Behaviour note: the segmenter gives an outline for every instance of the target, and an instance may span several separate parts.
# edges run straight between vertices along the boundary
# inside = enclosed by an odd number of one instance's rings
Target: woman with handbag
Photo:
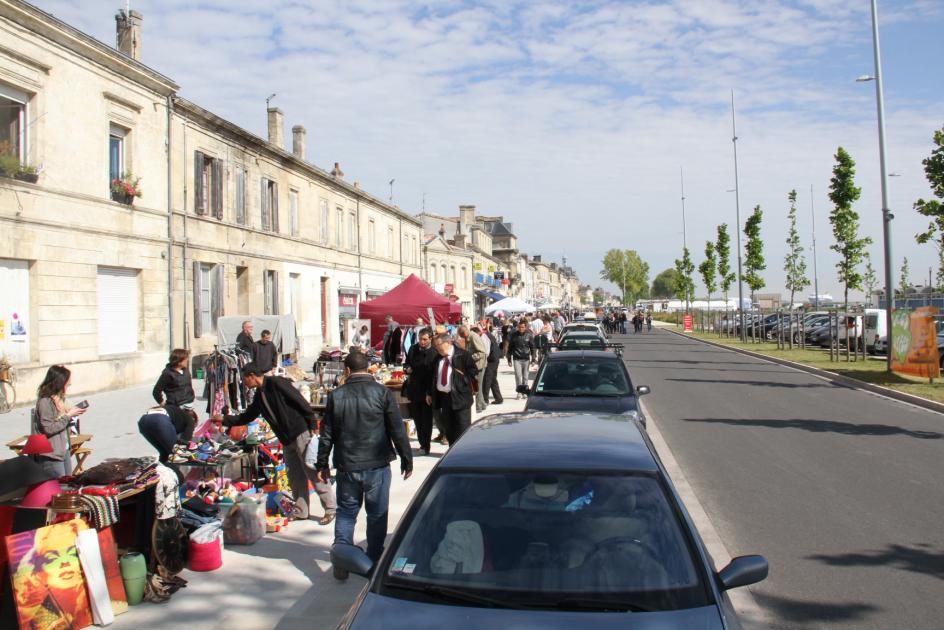
[[[37,402],[32,412],[31,433],[46,435],[53,449],[51,453],[36,456],[38,463],[47,471],[57,477],[72,475],[71,454],[70,425],[73,419],[85,413],[87,407],[75,406],[69,407],[66,402],[66,393],[71,383],[71,371],[61,365],[52,365],[48,370],[37,392]]]

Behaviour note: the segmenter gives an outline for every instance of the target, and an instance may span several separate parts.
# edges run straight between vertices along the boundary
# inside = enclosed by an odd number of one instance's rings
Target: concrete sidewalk
[[[202,574],[185,570],[182,575],[190,584],[165,604],[142,603],[116,618],[113,628],[161,628],[200,627],[208,629],[240,630],[333,628],[345,613],[366,582],[355,575],[343,583],[333,579],[329,557],[335,526],[320,527],[315,521],[292,522],[286,530],[266,536],[251,546],[227,546],[223,553],[223,566],[215,572]],[[151,403],[150,385],[89,396],[90,409],[82,421],[82,432],[94,434],[92,464],[109,457],[153,454],[153,448],[138,434],[136,420]],[[405,482],[398,474],[398,462],[393,463],[394,476],[390,497],[389,528],[392,532],[420,485],[445,452],[445,447],[435,444],[431,456],[417,456],[418,444],[412,439],[414,450],[414,475]],[[505,404],[490,406],[483,415],[473,412],[473,421],[490,414],[523,410],[524,400],[516,401],[513,370],[503,361],[499,371],[500,388],[505,395]],[[29,409],[18,409],[3,417],[0,423],[0,439],[3,443],[29,432]],[[363,542],[366,537],[363,511],[356,526],[356,540]],[[194,383],[195,391],[202,392],[202,384]]]

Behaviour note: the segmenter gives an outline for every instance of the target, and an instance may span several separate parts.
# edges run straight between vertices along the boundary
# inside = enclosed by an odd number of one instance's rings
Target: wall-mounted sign
[[[935,324],[935,316],[938,312],[937,307],[922,307],[914,310],[906,309],[897,309],[892,313],[893,325],[892,369],[896,372],[933,379],[941,376]]]
[[[355,292],[340,290],[338,298],[339,312],[339,317],[344,318],[351,318],[356,317],[359,297],[359,294]]]
[[[495,271],[496,267],[493,265],[489,265],[488,268],[488,272],[492,273],[493,272]]]
[[[482,268],[482,264],[480,263],[474,263],[473,266],[474,270],[480,271]]]

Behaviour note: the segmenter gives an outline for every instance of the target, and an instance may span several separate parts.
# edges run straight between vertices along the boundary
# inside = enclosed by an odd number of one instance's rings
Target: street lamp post
[[[738,275],[737,273],[739,306],[738,306],[741,341],[746,343],[746,325],[743,307],[742,251],[741,244],[741,232],[739,202],[739,182],[737,152],[737,142],[734,94],[733,88],[731,94],[732,130],[732,139],[734,150],[735,191],[736,203],[736,222]]]
[[[813,187],[811,184],[810,188],[811,218],[812,246],[814,281],[814,309],[819,310],[818,274],[817,265],[815,230],[815,218],[813,194]]]
[[[887,370],[891,372],[892,366],[893,331],[892,326],[892,312],[895,304],[894,287],[892,276],[892,255],[890,225],[893,216],[889,210],[887,186],[886,151],[883,84],[882,80],[880,46],[877,9],[877,0],[871,0],[871,11],[874,63],[874,76],[864,76],[857,78],[859,82],[870,81],[875,81],[879,143],[880,173],[885,272],[886,320],[888,349],[886,359]]]

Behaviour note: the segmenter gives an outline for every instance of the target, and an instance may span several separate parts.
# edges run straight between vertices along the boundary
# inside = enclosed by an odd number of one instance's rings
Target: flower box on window
[[[0,176],[13,178],[24,182],[35,183],[38,181],[38,173],[34,167],[21,163],[12,145],[5,140],[0,146]]]
[[[132,205],[135,197],[142,197],[142,191],[139,184],[140,178],[135,177],[129,173],[122,175],[118,178],[113,179],[111,183],[111,200],[128,205]]]

